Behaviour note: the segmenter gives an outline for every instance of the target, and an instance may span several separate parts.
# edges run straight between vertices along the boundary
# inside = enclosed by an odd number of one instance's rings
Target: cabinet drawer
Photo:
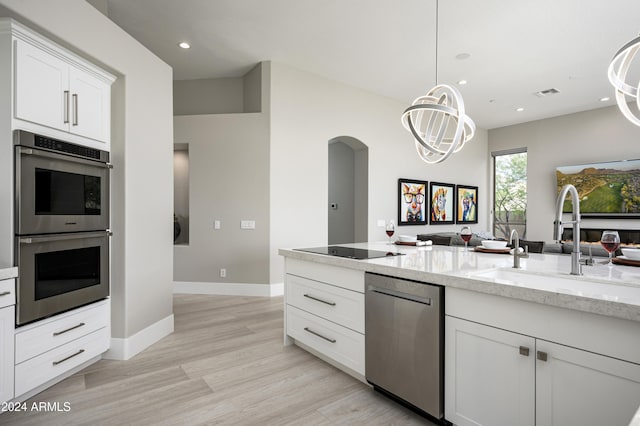
[[[291,337],[356,372],[364,376],[365,372],[365,344],[364,335],[336,324],[294,307],[288,305],[286,313],[287,334]]]
[[[109,325],[109,305],[106,300],[90,306],[37,323],[18,329],[15,336],[16,364],[20,363],[62,345]]]
[[[15,395],[19,396],[57,377],[75,367],[99,355],[108,350],[110,336],[109,327],[105,327],[65,345],[56,348],[17,365],[15,369]]]
[[[289,258],[286,258],[286,273],[302,277],[359,292],[364,293],[364,272],[356,270],[318,263]]]
[[[364,294],[323,283],[292,275],[287,275],[286,292],[287,304],[291,305],[358,332],[364,334]]]
[[[8,279],[0,281],[0,308],[8,306],[15,305],[15,279]]]

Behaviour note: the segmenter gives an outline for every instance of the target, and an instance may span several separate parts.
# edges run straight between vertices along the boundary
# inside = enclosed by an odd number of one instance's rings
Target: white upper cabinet
[[[101,81],[90,74],[81,71],[76,68],[70,68],[69,77],[69,82],[70,102],[69,109],[70,132],[83,136],[99,140],[105,142],[109,141],[110,129],[110,86]]]
[[[69,65],[61,60],[21,40],[16,41],[15,112],[15,117],[21,119],[65,131],[69,130],[66,108],[69,82]]]
[[[114,77],[71,53],[35,35],[18,33],[19,37],[14,38],[14,128],[21,128],[53,137],[108,151],[110,146],[111,85],[114,81]]]

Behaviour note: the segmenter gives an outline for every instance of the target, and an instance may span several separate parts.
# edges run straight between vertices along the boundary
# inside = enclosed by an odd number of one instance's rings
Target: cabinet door
[[[71,66],[69,73],[70,99],[70,132],[104,142],[108,142],[110,134],[110,85],[83,71]]]
[[[634,364],[538,339],[537,344],[538,358],[546,358],[546,361],[538,359],[536,369],[536,411],[537,425],[579,425],[583,426],[594,425],[628,425],[640,405],[640,365]]]
[[[15,99],[15,117],[24,120],[61,130],[68,130],[68,116],[67,103],[69,99],[68,86],[68,80],[69,65],[56,57],[21,40],[16,40]]]
[[[14,306],[11,306],[0,309],[0,402],[4,402],[13,399],[14,395],[14,333],[15,315]]]
[[[534,395],[535,383],[535,340],[530,337],[475,323],[453,317],[445,316],[445,418],[457,425],[493,425],[497,426],[534,425],[535,404]]]

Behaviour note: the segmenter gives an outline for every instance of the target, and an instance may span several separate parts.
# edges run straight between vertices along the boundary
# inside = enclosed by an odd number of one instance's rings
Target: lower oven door
[[[104,298],[109,295],[109,231],[98,232],[22,237],[16,237],[16,249],[19,272],[17,284],[16,324],[21,325],[66,311]]]

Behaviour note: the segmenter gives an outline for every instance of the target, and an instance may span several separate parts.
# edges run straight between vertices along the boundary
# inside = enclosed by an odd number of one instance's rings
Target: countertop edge
[[[10,267],[8,268],[1,268],[0,271],[0,280],[4,280],[16,278],[18,277],[18,268],[16,267]]]
[[[462,276],[453,274],[419,271],[367,262],[367,260],[359,260],[329,256],[299,251],[292,249],[279,249],[278,254],[285,257],[368,272],[383,274],[411,280],[427,282],[434,284],[508,298],[590,313],[632,321],[640,322],[640,306],[623,302],[602,300],[584,296],[565,294],[527,287],[516,286],[498,282]]]

